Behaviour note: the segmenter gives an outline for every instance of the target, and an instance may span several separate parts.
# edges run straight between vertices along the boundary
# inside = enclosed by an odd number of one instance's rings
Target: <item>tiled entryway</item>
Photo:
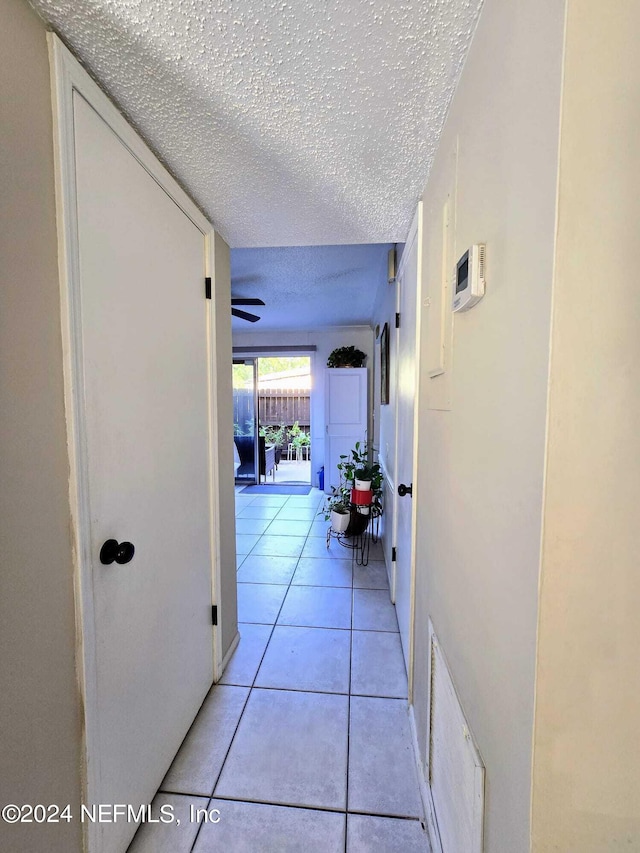
[[[213,687],[162,784],[153,808],[171,804],[182,825],[147,824],[140,829],[130,849],[134,853],[210,853],[283,853],[287,851],[345,853],[428,853],[430,847],[421,823],[422,812],[407,712],[407,683],[395,611],[389,599],[387,577],[380,546],[372,546],[368,567],[352,566],[351,553],[334,541],[326,548],[327,523],[317,514],[324,495],[314,489],[308,497],[236,494],[238,554],[238,601],[241,641],[219,684]],[[219,822],[190,821],[190,807],[219,810]]]

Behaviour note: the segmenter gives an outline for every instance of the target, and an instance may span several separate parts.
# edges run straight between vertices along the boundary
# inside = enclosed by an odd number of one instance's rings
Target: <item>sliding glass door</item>
[[[311,405],[311,360],[309,356],[276,356],[263,355],[248,357],[236,356],[233,361],[233,404],[235,447],[236,484],[252,485],[256,484],[283,485],[310,484],[312,480],[310,421]]]

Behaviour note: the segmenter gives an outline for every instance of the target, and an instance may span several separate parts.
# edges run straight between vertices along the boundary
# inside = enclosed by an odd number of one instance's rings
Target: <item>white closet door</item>
[[[85,623],[84,632],[95,632],[95,661],[87,663],[96,694],[87,698],[89,794],[94,803],[149,804],[211,683],[213,670],[211,600],[210,496],[208,486],[208,402],[206,316],[204,294],[205,237],[82,96],[74,92],[74,108],[79,266],[78,291],[80,326],[76,357],[80,370],[74,392],[82,396],[90,531],[90,565],[82,567],[83,582],[93,589],[93,624]],[[123,852],[137,826],[124,820],[92,827],[92,850]],[[103,564],[99,557],[104,541],[130,541],[136,547],[133,559],[125,564]]]
[[[367,401],[368,381],[367,368],[327,368],[326,373],[325,400],[325,420],[326,426],[325,449],[325,491],[330,492],[332,487],[339,485],[339,474],[337,467],[341,455],[350,453],[357,441],[364,442],[366,438],[368,418],[368,405]]]

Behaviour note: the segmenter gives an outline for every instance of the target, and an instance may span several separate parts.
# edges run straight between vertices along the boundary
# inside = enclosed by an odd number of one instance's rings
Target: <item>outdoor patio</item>
[[[311,462],[308,460],[301,461],[281,459],[275,474],[275,481],[271,475],[267,475],[266,482],[267,484],[275,482],[275,484],[289,483],[300,483],[311,484]]]

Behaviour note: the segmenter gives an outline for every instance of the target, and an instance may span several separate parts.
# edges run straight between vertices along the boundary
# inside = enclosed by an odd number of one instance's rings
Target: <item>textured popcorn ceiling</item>
[[[173,0],[32,0],[34,6],[53,26],[95,76],[232,246],[245,247],[396,242],[405,239],[415,204],[425,184],[445,115],[475,26],[482,0]]]

